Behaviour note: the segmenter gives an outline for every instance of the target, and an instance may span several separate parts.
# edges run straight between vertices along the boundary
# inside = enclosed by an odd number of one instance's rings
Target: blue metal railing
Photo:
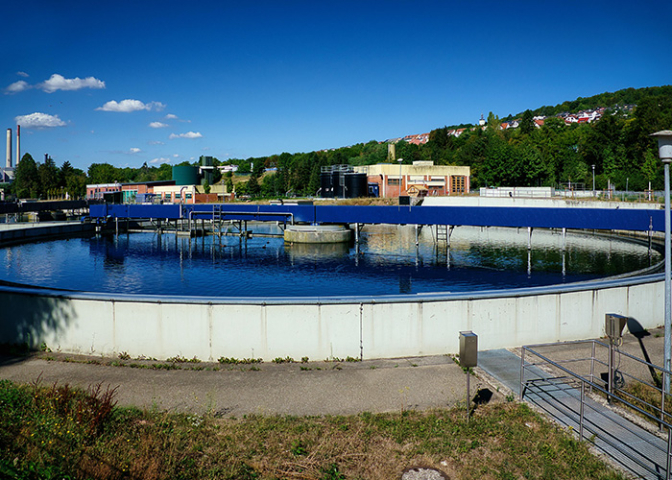
[[[479,226],[553,228],[646,231],[664,231],[664,211],[658,209],[553,208],[501,207],[427,206],[332,206],[310,205],[266,205],[226,204],[221,207],[228,212],[227,219],[249,220],[251,212],[257,214],[256,221],[277,221],[277,213],[292,214],[296,223],[323,224],[349,224],[353,223],[370,224],[460,225]],[[108,205],[91,205],[90,215],[95,218],[109,217],[129,219],[154,218],[175,219],[188,218],[189,212],[212,212],[212,205]],[[236,217],[235,212],[240,212],[240,218]],[[263,213],[271,214],[264,217]]]

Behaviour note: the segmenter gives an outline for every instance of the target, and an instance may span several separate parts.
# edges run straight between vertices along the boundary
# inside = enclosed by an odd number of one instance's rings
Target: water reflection
[[[409,294],[448,291],[453,292],[535,286],[591,279],[640,269],[660,260],[660,254],[649,255],[648,248],[617,239],[583,235],[561,235],[551,231],[535,230],[529,250],[527,229],[506,229],[459,227],[452,232],[449,248],[445,241],[436,243],[436,229],[425,227],[416,231],[414,227],[382,226],[367,226],[360,235],[361,244],[286,245],[281,238],[228,236],[191,238],[169,234],[146,233],[105,237],[80,238],[14,246],[0,250],[0,270],[3,280],[81,290],[170,295],[261,296],[296,296]]]

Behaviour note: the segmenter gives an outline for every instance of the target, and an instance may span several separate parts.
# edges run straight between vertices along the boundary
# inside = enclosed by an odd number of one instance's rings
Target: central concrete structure
[[[352,238],[352,232],[346,226],[340,225],[288,225],[284,231],[284,241],[290,243],[306,243],[311,244],[334,243],[348,243]]]

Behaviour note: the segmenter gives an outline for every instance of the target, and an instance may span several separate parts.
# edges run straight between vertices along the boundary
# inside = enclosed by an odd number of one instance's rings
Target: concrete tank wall
[[[660,274],[636,279],[606,281],[568,286],[461,295],[448,294],[337,299],[270,299],[244,300],[144,297],[84,293],[75,294],[32,288],[0,286],[0,343],[27,343],[36,348],[44,343],[53,350],[69,353],[115,355],[124,351],[133,357],[144,356],[164,359],[178,355],[214,361],[221,357],[273,359],[279,357],[322,359],[337,357],[386,358],[454,353],[459,351],[459,331],[472,330],[479,335],[479,349],[483,350],[541,343],[601,337],[604,333],[604,317],[607,312],[635,317],[647,329],[663,324],[664,279]]]

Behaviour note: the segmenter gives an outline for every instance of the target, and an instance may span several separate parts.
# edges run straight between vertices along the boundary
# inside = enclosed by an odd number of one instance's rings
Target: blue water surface
[[[436,243],[434,231],[428,227],[421,229],[416,237],[415,227],[371,226],[362,231],[360,245],[286,245],[281,238],[254,237],[246,240],[237,236],[189,238],[167,233],[160,235],[153,232],[71,238],[12,246],[0,250],[0,279],[12,282],[81,291],[177,296],[268,297],[382,295],[476,291],[539,286],[588,280],[642,269],[660,260],[658,253],[649,254],[647,247],[618,239],[583,235],[563,236],[551,231],[534,231],[532,238],[532,251],[527,249],[527,230],[463,227],[455,229],[448,249],[444,242]],[[255,230],[268,232],[270,227],[258,226]]]

